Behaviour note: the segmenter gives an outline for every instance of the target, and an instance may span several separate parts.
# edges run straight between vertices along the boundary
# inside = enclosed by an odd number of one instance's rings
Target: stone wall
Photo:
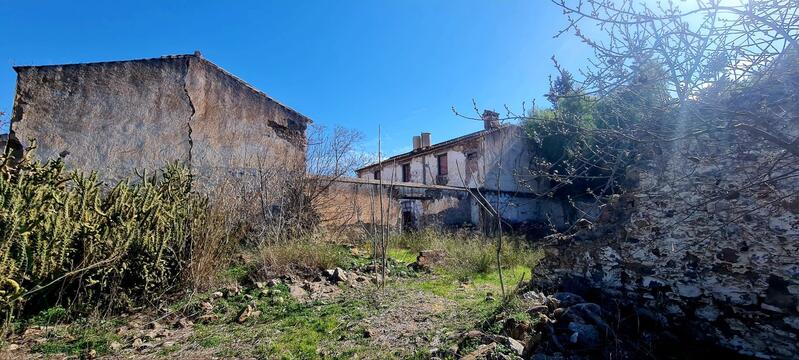
[[[303,168],[306,144],[305,129],[309,119],[272,99],[198,55],[182,55],[152,59],[82,64],[15,67],[18,77],[14,109],[12,117],[12,130],[26,145],[31,137],[37,140],[39,158],[46,159],[64,156],[67,167],[88,170],[98,170],[105,180],[116,180],[134,176],[134,169],[156,169],[171,161],[190,162],[203,184],[222,177],[254,172],[257,167],[284,166],[291,163]]]
[[[468,192],[459,188],[413,184],[395,184],[383,183],[383,205],[386,210],[386,225],[402,228],[403,222],[403,210],[412,212],[416,219],[415,226],[420,227],[434,226],[447,228],[459,226],[470,222],[472,204]],[[333,181],[323,194],[315,202],[320,212],[323,225],[336,227],[342,226],[369,228],[380,223],[380,182],[371,180],[344,178],[340,178]]]
[[[731,350],[743,355],[771,358],[798,358],[799,352],[799,181],[796,157],[763,138],[742,130],[719,130],[686,139],[646,154],[630,172],[640,180],[637,186],[605,206],[599,220],[592,227],[567,235],[552,236],[546,240],[548,257],[539,267],[540,284],[558,287],[562,290],[591,294],[613,312],[624,306],[632,306],[640,324],[649,324],[653,334],[662,338],[689,339]],[[727,109],[746,108],[749,114],[762,109],[772,109],[799,114],[795,100],[770,106],[761,103],[773,90],[778,95],[793,92],[799,85],[799,80],[781,90],[773,84],[763,89],[754,89],[731,100]],[[761,122],[758,126],[790,139],[799,138],[799,125],[794,117],[780,113],[782,121]],[[774,96],[775,99],[792,99],[785,96]],[[649,336],[641,332],[640,339]]]

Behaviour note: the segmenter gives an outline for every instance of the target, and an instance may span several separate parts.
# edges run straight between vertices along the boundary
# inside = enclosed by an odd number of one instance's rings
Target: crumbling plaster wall
[[[301,173],[304,168],[306,143],[305,134],[308,119],[295,111],[282,105],[200,56],[186,55],[153,59],[84,64],[16,68],[18,75],[12,130],[25,142],[30,138],[37,138],[39,158],[48,159],[64,154],[67,167],[72,169],[97,170],[104,180],[113,181],[134,176],[134,169],[156,170],[173,160],[191,164],[198,185],[212,187],[221,179],[237,179],[252,184],[261,169],[282,169]]]
[[[480,187],[489,190],[498,190],[508,192],[522,192],[527,193],[536,192],[540,193],[544,192],[541,184],[526,171],[531,161],[535,155],[527,137],[522,128],[514,125],[504,127],[497,131],[490,132],[485,136],[483,145],[484,150],[479,159],[477,169],[478,173],[477,178],[480,182]]]
[[[535,195],[534,192],[545,193],[546,185],[524,172],[534,155],[522,127],[511,125],[454,143],[444,148],[429,152],[422,152],[408,160],[383,164],[382,177],[385,182],[402,183],[402,164],[411,164],[411,182],[434,184],[438,169],[437,157],[446,153],[448,168],[448,186],[469,188],[483,197],[495,208],[498,204],[504,220],[512,224],[539,223],[551,223],[557,227],[562,227],[571,220],[570,205],[560,201]],[[481,224],[480,216],[485,216],[480,210],[480,206],[476,201],[472,201],[470,221],[474,224]],[[360,173],[361,179],[372,179],[375,167]]]
[[[441,185],[475,188],[484,188],[493,190],[497,188],[497,177],[499,177],[499,188],[504,191],[517,192],[528,192],[532,190],[540,190],[541,185],[519,170],[526,168],[534,154],[521,128],[512,125],[468,139],[456,142],[446,147],[432,151],[422,151],[411,158],[383,164],[382,175],[384,181],[402,182],[402,165],[411,164],[411,182],[429,184],[435,184],[438,167],[437,156],[447,154],[448,182]],[[373,172],[379,168],[375,166],[360,172],[359,177],[363,179],[373,179]]]
[[[304,171],[306,142],[305,133],[307,120],[303,116],[271,99],[215,65],[201,58],[191,57],[185,90],[194,108],[194,112],[189,123],[191,134],[186,134],[193,142],[191,164],[203,183],[211,184],[218,180],[249,174],[257,174],[259,170],[283,168],[293,175]]]
[[[186,160],[190,151],[187,124],[192,115],[192,107],[184,88],[188,66],[188,61],[164,61],[156,59],[133,62],[113,62],[88,65],[72,65],[17,68],[18,78],[11,128],[26,147],[30,138],[35,138],[38,144],[37,153],[41,159],[50,159],[65,153],[66,167],[100,171],[110,181],[132,176],[134,169],[160,168],[166,160]]]
[[[504,220],[512,224],[533,223],[551,223],[557,226],[569,222],[569,205],[562,201],[548,198],[540,198],[528,196],[524,194],[485,192],[483,195],[488,202],[495,208],[498,203],[501,214]]]
[[[453,227],[469,222],[471,212],[469,194],[463,190],[444,187],[394,184],[383,183],[383,203],[386,213],[385,223],[390,226],[401,226],[402,203],[407,201],[419,203],[421,212],[418,225],[427,226]],[[379,182],[360,179],[341,178],[334,181],[332,185],[317,199],[316,204],[321,216],[323,224],[330,226],[360,226],[367,227],[378,224],[380,220],[380,199]]]

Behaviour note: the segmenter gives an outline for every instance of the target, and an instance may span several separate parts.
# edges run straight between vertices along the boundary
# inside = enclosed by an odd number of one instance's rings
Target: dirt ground
[[[345,359],[426,358],[439,349],[445,349],[455,343],[459,334],[472,328],[498,305],[491,295],[498,292],[498,284],[491,282],[464,284],[454,278],[426,273],[420,273],[411,277],[392,277],[384,290],[378,290],[370,278],[334,283],[323,281],[296,283],[290,287],[282,285],[271,288],[235,288],[193,296],[191,300],[173,307],[168,315],[140,314],[97,321],[50,326],[30,326],[20,335],[11,338],[3,344],[0,359],[47,358],[95,358],[112,359],[131,358],[154,359],[170,358],[193,359],[225,358],[264,359],[299,359],[320,358]]]

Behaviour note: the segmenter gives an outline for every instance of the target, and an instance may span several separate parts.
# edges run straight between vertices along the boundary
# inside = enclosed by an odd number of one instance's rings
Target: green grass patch
[[[163,347],[159,350],[158,354],[161,356],[169,356],[180,350],[180,345],[176,343],[172,345]]]
[[[388,251],[388,256],[398,262],[409,264],[415,262],[418,256],[418,252],[414,252],[408,249],[398,248],[390,248]]]
[[[225,272],[224,279],[232,281],[240,282],[245,281],[247,277],[251,270],[248,266],[244,265],[236,265],[228,268]]]
[[[509,290],[516,286],[521,280],[530,280],[531,272],[531,268],[524,265],[517,265],[503,270],[503,279],[505,284],[506,290]],[[486,273],[480,273],[473,275],[472,281],[474,285],[483,285],[492,286],[497,288],[501,288],[499,273],[496,269]]]
[[[220,316],[220,322],[213,324],[196,326],[191,340],[203,348],[217,349],[216,356],[226,358],[255,357],[269,359],[285,359],[352,358],[354,349],[342,349],[338,342],[350,339],[352,344],[358,344],[363,338],[363,331],[353,330],[354,324],[368,315],[368,306],[363,301],[345,296],[330,304],[315,302],[305,304],[297,301],[289,295],[288,287],[281,284],[261,294],[256,290],[249,291],[253,299],[247,299],[244,293],[231,297],[216,300],[214,311]],[[244,307],[253,302],[257,310],[262,311],[259,316],[250,318],[243,326],[232,321]],[[327,349],[328,353],[319,353],[317,349]]]
[[[194,329],[194,333],[192,336],[192,341],[196,342],[200,346],[204,348],[216,348],[226,343],[226,334],[228,334],[225,327],[209,325],[197,325]]]
[[[42,311],[30,319],[29,323],[40,326],[46,326],[56,324],[67,318],[67,313],[66,309],[59,305],[47,309]]]
[[[363,337],[363,331],[353,331],[349,326],[366,317],[366,304],[362,301],[351,299],[345,299],[339,302],[325,305],[317,303],[305,305],[289,300],[282,307],[272,307],[270,312],[264,313],[260,320],[266,323],[279,334],[272,338],[267,346],[262,347],[257,351],[269,358],[292,359],[314,359],[323,356],[333,358],[349,358],[350,353],[336,353],[337,349],[336,342],[350,339],[356,342]],[[320,348],[332,349],[332,354],[319,354],[316,350]]]
[[[93,324],[86,324],[76,323],[59,331],[51,333],[45,342],[32,346],[32,351],[44,354],[60,354],[75,355],[84,354],[94,349],[99,356],[110,353],[110,343],[114,341],[119,341],[120,339],[113,331],[113,329],[107,323]]]

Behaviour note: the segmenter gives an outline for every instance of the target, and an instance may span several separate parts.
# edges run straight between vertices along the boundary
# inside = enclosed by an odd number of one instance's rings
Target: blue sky
[[[543,96],[548,87],[547,76],[554,71],[549,59],[554,53],[567,68],[580,67],[591,53],[572,36],[552,39],[565,20],[558,9],[547,0],[508,1],[428,0],[378,1],[95,1],[0,1],[0,110],[11,112],[15,82],[12,65],[35,65],[143,58],[201,50],[204,56],[285,104],[314,119],[315,123],[326,126],[342,125],[364,133],[363,151],[376,152],[377,125],[382,125],[384,150],[388,154],[409,150],[412,136],[424,131],[432,132],[433,143],[480,129],[482,124],[453,116],[452,106],[473,115],[472,98],[481,107],[504,112],[504,105],[519,110],[523,101],[545,104]]]

